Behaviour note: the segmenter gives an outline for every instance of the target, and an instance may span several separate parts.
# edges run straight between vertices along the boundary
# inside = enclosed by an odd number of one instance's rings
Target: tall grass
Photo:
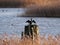
[[[49,35],[46,37],[45,35],[41,36],[37,36],[37,37],[33,39],[35,40],[33,40],[30,38],[29,37],[27,38],[24,37],[21,39],[22,38],[17,35],[10,35],[12,36],[6,35],[0,35],[0,45],[60,45],[60,35],[55,36]]]

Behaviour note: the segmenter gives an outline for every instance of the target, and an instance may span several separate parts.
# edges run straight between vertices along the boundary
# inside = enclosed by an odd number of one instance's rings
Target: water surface
[[[25,22],[29,19],[30,21],[30,18],[26,17],[27,18],[23,17],[17,17],[17,14],[21,14],[24,13],[24,10],[22,9],[0,9],[0,34],[8,33],[9,34],[21,34],[22,31],[24,31],[24,26],[27,24]],[[54,34],[52,35],[60,34],[60,18],[43,18],[39,17],[41,18],[33,18],[36,22],[39,27],[39,30],[40,34]],[[7,10],[7,12],[5,11]],[[3,12],[3,10],[4,10],[4,11]]]

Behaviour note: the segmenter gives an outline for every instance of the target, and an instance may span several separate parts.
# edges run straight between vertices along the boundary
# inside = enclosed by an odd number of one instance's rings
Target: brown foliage
[[[0,35],[0,45],[60,45],[60,36],[58,35],[56,36],[48,35],[48,37],[44,36],[39,36],[33,40],[30,38],[25,38],[25,36],[22,40],[19,36],[15,35],[14,35],[10,37],[8,36],[4,36],[6,37],[1,36],[3,37],[2,39]]]
[[[31,7],[35,6],[42,7],[59,7],[60,5],[60,0],[0,0],[0,7]]]

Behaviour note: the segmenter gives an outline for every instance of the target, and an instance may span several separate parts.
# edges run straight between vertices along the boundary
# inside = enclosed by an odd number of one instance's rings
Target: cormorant
[[[25,21],[29,23],[29,24],[36,23],[35,20],[31,20],[33,19]]]

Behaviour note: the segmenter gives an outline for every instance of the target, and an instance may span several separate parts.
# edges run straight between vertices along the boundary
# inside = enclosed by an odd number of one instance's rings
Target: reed
[[[13,36],[5,35],[0,35],[0,45],[60,45],[60,35],[55,36],[49,35],[46,37],[45,35],[36,37],[37,38],[33,38],[35,39],[33,41],[32,39],[28,37],[29,38],[24,37],[21,39],[22,38],[17,35],[11,35]]]

